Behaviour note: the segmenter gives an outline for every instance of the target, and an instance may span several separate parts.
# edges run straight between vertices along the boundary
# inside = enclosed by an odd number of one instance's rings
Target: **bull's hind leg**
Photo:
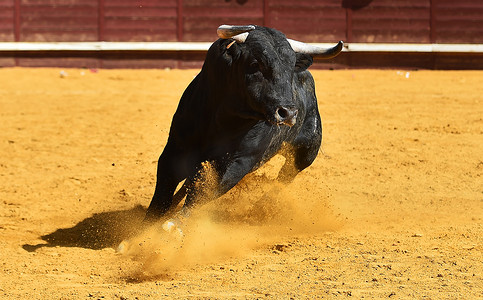
[[[300,132],[293,142],[285,147],[281,153],[286,159],[285,163],[279,173],[277,180],[283,183],[288,183],[292,182],[296,175],[301,171],[311,165],[316,158],[321,145],[322,137],[322,127],[320,117],[317,111],[313,116],[308,116],[303,124]]]

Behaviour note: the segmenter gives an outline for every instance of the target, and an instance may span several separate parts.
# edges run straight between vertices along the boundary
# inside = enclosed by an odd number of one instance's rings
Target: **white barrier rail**
[[[75,51],[79,52],[86,51],[102,52],[107,51],[202,51],[207,51],[211,44],[207,42],[200,42],[196,43],[192,42],[48,42],[44,43],[40,42],[0,42],[0,52],[13,52],[58,51]],[[430,53],[440,52],[443,53],[483,53],[483,44],[404,44],[360,43],[345,43],[343,52],[407,52]],[[312,45],[326,48],[334,46],[336,43],[313,43]]]
[[[483,44],[390,44],[388,43],[384,44],[382,43],[378,44],[356,43],[351,43],[345,46],[345,51],[352,52],[408,52],[431,53],[439,52],[446,53],[483,53]]]

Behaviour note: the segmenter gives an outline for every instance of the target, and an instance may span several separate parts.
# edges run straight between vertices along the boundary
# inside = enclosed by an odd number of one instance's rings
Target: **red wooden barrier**
[[[15,7],[14,5],[14,1],[10,0],[0,0],[0,41],[4,41],[8,42],[15,41],[14,32],[15,30],[14,25],[15,21],[14,16]]]
[[[20,41],[24,42],[109,41],[141,42],[168,41],[213,41],[217,38],[215,29],[221,24],[257,24],[277,28],[291,38],[308,42],[332,42],[343,40],[348,42],[377,43],[483,43],[483,0],[340,0],[179,0],[0,0],[0,42]],[[123,62],[123,57],[118,59],[104,60],[78,58],[69,60],[74,65],[80,62],[88,64],[99,61],[105,66]],[[0,65],[29,65],[34,60],[19,57],[16,61],[0,57]],[[187,59],[176,54],[171,56],[169,66],[173,65],[172,60]],[[142,66],[149,65],[150,57]],[[136,65],[134,57],[130,65]],[[44,60],[49,63],[54,60]]]
[[[216,39],[216,27],[221,24],[258,24],[277,28],[291,37],[310,42],[329,42],[340,39],[352,42],[445,43],[483,43],[483,0],[344,0],[340,1],[326,0],[134,0],[0,0],[0,41],[211,41]]]

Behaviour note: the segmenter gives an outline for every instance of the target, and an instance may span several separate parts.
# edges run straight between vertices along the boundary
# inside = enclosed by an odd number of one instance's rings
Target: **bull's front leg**
[[[158,220],[168,212],[173,206],[178,204],[179,200],[173,201],[173,195],[179,182],[186,178],[188,173],[188,168],[186,160],[180,152],[175,149],[168,143],[158,161],[157,172],[157,180],[154,194],[147,210],[145,218],[143,222],[146,226]]]
[[[143,229],[156,222],[168,213],[173,206],[177,205],[183,196],[186,189],[184,185],[177,194],[178,195],[173,196],[175,189],[180,181],[187,177],[188,169],[188,164],[186,159],[184,159],[181,151],[177,151],[168,143],[158,161],[157,172],[157,180],[154,194],[143,221]],[[132,236],[124,240],[118,245],[117,251],[120,253],[128,253],[132,246],[136,244],[131,241],[136,239],[138,237]],[[167,231],[173,231],[172,224],[168,221],[161,226]]]

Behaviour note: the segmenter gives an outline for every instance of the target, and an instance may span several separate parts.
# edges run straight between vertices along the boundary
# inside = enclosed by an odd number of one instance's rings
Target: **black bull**
[[[195,205],[221,196],[237,184],[241,179],[278,153],[287,157],[278,177],[279,181],[287,183],[292,181],[297,173],[311,165],[318,153],[322,138],[322,127],[316,98],[314,80],[307,68],[312,64],[314,55],[330,59],[342,50],[342,42],[330,49],[321,49],[288,39],[280,31],[260,26],[224,26],[218,29],[219,38],[209,49],[201,71],[185,90],[172,121],[168,141],[158,161],[156,188],[145,218],[145,225],[157,220],[177,205],[186,196],[182,213],[188,214],[189,209]],[[209,193],[196,183],[204,162],[209,162],[216,172],[216,182]],[[175,195],[176,186],[185,179],[185,183]]]

